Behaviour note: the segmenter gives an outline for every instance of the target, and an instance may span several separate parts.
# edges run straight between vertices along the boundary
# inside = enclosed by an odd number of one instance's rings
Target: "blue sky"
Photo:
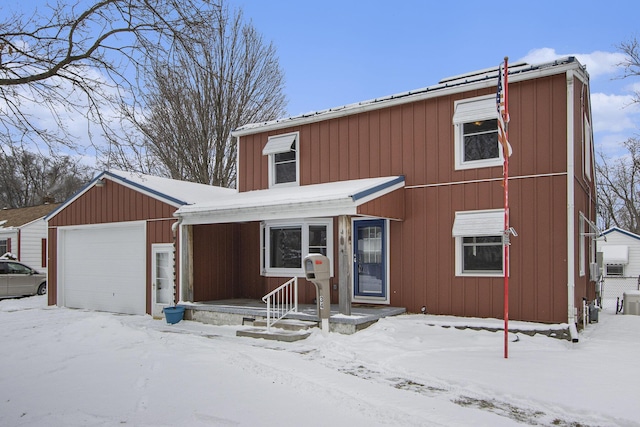
[[[638,107],[627,107],[634,84],[640,90],[640,78],[619,80],[620,71],[614,67],[621,59],[616,45],[640,35],[637,19],[640,5],[637,0],[583,1],[487,2],[453,0],[445,1],[368,1],[330,0],[311,2],[299,0],[228,0],[229,7],[242,7],[246,19],[251,21],[267,42],[272,41],[277,49],[281,65],[285,73],[289,115],[294,115],[339,106],[436,84],[443,78],[497,65],[507,55],[512,63],[524,59],[530,62],[542,62],[566,55],[576,55],[590,73],[596,147],[610,154],[627,138],[638,133],[640,116]]]
[[[400,0],[394,1],[366,0],[328,0],[311,2],[303,0],[224,0],[230,8],[243,8],[245,20],[251,21],[267,43],[275,44],[285,76],[289,115],[296,115],[371,99],[437,84],[443,78],[495,66],[507,55],[512,63],[522,60],[532,63],[546,62],[562,56],[573,55],[586,65],[591,77],[591,89],[596,150],[618,156],[623,141],[640,133],[640,105],[630,105],[633,91],[640,91],[640,78],[619,80],[620,70],[615,65],[624,59],[615,46],[640,35],[637,19],[640,11],[638,0],[610,0],[606,2],[591,0],[550,0],[500,2],[452,0],[439,1]],[[15,10],[29,11],[46,4],[48,0],[24,0],[12,6],[0,6],[0,16]],[[80,139],[86,139],[86,127],[81,121],[71,118],[68,125],[78,129]],[[88,147],[87,157],[93,150]]]

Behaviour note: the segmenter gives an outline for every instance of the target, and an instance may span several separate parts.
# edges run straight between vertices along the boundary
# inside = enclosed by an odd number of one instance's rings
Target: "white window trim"
[[[269,188],[280,187],[299,186],[300,180],[300,155],[299,132],[270,136],[263,150],[263,155],[268,155],[268,170]],[[275,155],[287,151],[273,150],[268,150],[267,148],[272,141],[279,140],[286,141],[293,137],[295,142],[296,166],[296,178],[295,182],[279,183],[275,183]]]
[[[504,161],[502,151],[499,146],[498,152],[499,154],[497,158],[469,161],[464,162],[464,151],[463,124],[479,120],[498,119],[495,94],[459,100],[454,102],[454,113],[453,117],[454,133],[454,166],[455,170],[461,170],[501,166]]]
[[[455,239],[455,275],[458,277],[504,277],[505,266],[504,251],[503,254],[502,270],[485,272],[481,271],[463,272],[463,237],[493,236],[499,236],[503,237],[504,223],[504,209],[487,210],[460,211],[455,213],[457,220],[463,219],[463,221],[476,219],[478,220],[477,229],[473,230],[471,226],[466,227],[462,227],[454,221],[454,226],[452,230],[452,235]]]
[[[260,236],[260,261],[261,275],[267,277],[306,277],[301,263],[300,268],[271,268],[266,265],[270,258],[269,231],[271,227],[300,227],[302,231],[302,251],[301,258],[304,259],[309,253],[309,226],[322,225],[327,227],[327,256],[330,261],[331,277],[334,276],[333,235],[333,218],[304,218],[306,219],[288,220],[278,220],[264,221],[261,223]]]

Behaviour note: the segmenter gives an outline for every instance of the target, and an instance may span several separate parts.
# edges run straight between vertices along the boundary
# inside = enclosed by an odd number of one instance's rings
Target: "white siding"
[[[20,253],[20,260],[31,267],[42,272],[46,272],[46,267],[42,267],[42,239],[47,238],[47,224],[44,219],[40,219],[27,224],[22,227],[20,236],[21,240]]]
[[[640,273],[640,236],[630,235],[624,233],[617,230],[613,230],[606,234],[606,241],[600,240],[597,241],[597,250],[601,253],[604,246],[628,246],[628,263],[624,265],[624,277],[604,277],[604,282],[603,297],[606,305],[606,300],[614,301],[618,298],[622,299],[624,291],[633,290],[637,290]],[[603,275],[606,270],[606,263],[603,267]]]

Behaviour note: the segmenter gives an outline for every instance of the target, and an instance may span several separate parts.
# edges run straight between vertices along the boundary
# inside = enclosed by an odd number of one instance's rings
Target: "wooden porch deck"
[[[254,321],[266,319],[267,313],[266,304],[260,300],[246,299],[231,299],[225,300],[198,302],[186,302],[178,304],[185,307],[185,319],[197,321],[204,323],[219,325],[252,325]],[[351,315],[346,316],[339,313],[338,305],[331,305],[331,315],[329,322],[331,332],[351,334],[363,329],[376,322],[381,318],[403,314],[407,312],[405,308],[376,305],[352,304]],[[316,305],[310,304],[300,304],[297,312],[288,314],[285,318],[314,322],[319,322]]]

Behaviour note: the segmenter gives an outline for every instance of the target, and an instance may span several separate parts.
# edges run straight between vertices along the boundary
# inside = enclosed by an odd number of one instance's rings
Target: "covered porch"
[[[260,299],[292,277],[303,278],[300,288],[299,313],[289,315],[304,320],[316,318],[314,305],[315,291],[310,282],[305,283],[301,260],[309,253],[322,253],[331,259],[332,270],[331,283],[332,329],[344,328],[352,333],[369,325],[381,317],[404,312],[404,308],[391,308],[387,263],[383,261],[380,297],[364,297],[354,301],[354,254],[352,226],[354,220],[377,218],[398,222],[404,219],[404,176],[396,176],[262,190],[237,193],[210,203],[185,206],[176,212],[181,232],[180,252],[179,299],[187,309],[186,318],[217,324],[240,324],[248,318],[266,318],[266,308]],[[271,237],[269,230],[280,238],[289,232],[296,239],[269,244],[266,240]],[[268,263],[275,259],[283,264],[274,266]],[[283,249],[281,244],[297,242]]]

